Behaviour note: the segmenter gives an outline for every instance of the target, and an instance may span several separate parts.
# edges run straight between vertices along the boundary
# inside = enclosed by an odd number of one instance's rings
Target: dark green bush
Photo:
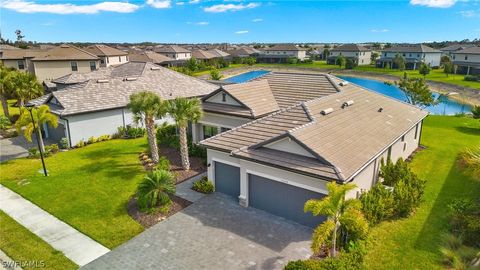
[[[199,192],[207,194],[214,192],[214,187],[212,182],[207,179],[209,178],[205,177],[204,177],[199,180],[194,182],[192,189]]]
[[[297,64],[298,62],[298,58],[294,57],[290,57],[287,59],[287,63],[290,64]]]
[[[323,268],[322,267],[322,261],[318,260],[310,259],[306,260],[304,260],[290,261],[284,268],[284,270],[316,270],[325,269]]]
[[[450,224],[452,233],[460,237],[465,245],[476,247],[480,247],[480,200],[475,201],[462,199],[457,199],[448,205],[449,214],[450,216]]]
[[[163,157],[160,157],[159,161],[156,167],[159,171],[160,170],[170,171],[170,162],[166,157],[162,156]]]
[[[143,137],[145,134],[146,130],[144,128],[138,127],[127,127],[126,132],[127,137],[130,138],[136,138]]]
[[[354,60],[350,58],[346,58],[345,63],[345,69],[354,69],[357,65]]]
[[[362,202],[362,210],[366,219],[369,221],[370,225],[374,225],[384,220],[387,220],[393,217],[395,210],[395,202],[393,192],[380,183],[378,183],[367,192],[363,193],[360,197],[360,201]]]
[[[175,125],[170,125],[166,123],[164,123],[158,127],[157,128],[157,133],[156,133],[158,144],[167,146],[177,148],[176,146],[179,146],[178,138]]]
[[[3,115],[0,115],[0,129],[5,129],[12,124],[11,123],[11,122],[9,118]]]
[[[480,76],[478,75],[466,75],[465,77],[464,75],[464,80],[467,81],[480,81]]]

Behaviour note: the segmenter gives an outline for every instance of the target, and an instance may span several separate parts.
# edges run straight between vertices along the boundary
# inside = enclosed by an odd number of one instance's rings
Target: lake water
[[[263,70],[254,70],[256,71],[252,71],[233,76],[224,80],[224,81],[234,83],[241,83],[249,81],[257,78],[269,73],[271,71]]]
[[[369,89],[382,94],[389,96],[398,100],[405,101],[407,100],[404,94],[397,86],[393,85],[388,85],[382,82],[374,80],[354,77],[342,76],[337,76],[340,78],[358,85]],[[471,107],[470,105],[461,103],[450,98],[446,96],[441,96],[438,104],[434,106],[431,106],[424,108],[432,114],[439,115],[453,115],[461,113],[470,113]],[[437,98],[441,95],[437,93],[433,93],[434,97]]]

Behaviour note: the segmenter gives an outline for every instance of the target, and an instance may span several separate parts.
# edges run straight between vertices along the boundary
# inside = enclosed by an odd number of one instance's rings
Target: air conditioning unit
[[[335,110],[332,108],[328,108],[321,111],[322,116],[323,115],[327,115],[333,112]]]

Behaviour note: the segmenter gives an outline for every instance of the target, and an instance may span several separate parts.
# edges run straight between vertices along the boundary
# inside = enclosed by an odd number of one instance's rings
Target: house
[[[198,97],[206,95],[219,87],[206,82],[151,63],[129,62],[119,65],[111,66],[87,73],[73,73],[54,80],[60,90],[52,92],[30,102],[36,105],[45,104],[49,106],[53,114],[57,115],[59,124],[57,128],[45,127],[45,137],[58,142],[62,138],[67,138],[69,145],[74,146],[79,142],[88,140],[92,136],[110,135],[116,133],[119,127],[124,127],[134,124],[132,113],[126,108],[131,94],[146,90],[156,92],[164,101],[178,97]],[[158,119],[158,123],[172,121],[168,116],[162,119]]]
[[[148,62],[156,64],[162,66],[167,67],[173,65],[171,64],[175,62],[175,60],[164,55],[151,51],[145,51],[147,52],[132,53],[128,55],[128,57],[130,61],[141,62]]]
[[[33,62],[31,60],[37,56],[43,55],[46,51],[44,50],[22,49],[15,48],[17,49],[6,49],[2,51],[2,56],[0,57],[2,64],[6,67],[11,67],[16,69],[20,71],[25,71],[30,73],[35,74],[35,70]]]
[[[227,50],[227,53],[231,55],[231,57],[236,57],[240,58],[253,57],[258,55],[262,52],[254,48],[245,46],[242,46],[242,47],[231,50]]]
[[[454,44],[440,49],[441,52],[442,50],[442,56],[445,55],[450,57],[451,59],[453,54],[453,53],[468,48],[476,46],[472,44]]]
[[[362,191],[368,190],[380,180],[378,176],[381,161],[390,158],[395,161],[399,158],[407,158],[418,148],[422,130],[422,122],[428,113],[416,107],[376,93],[352,84],[341,83],[340,79],[327,75],[295,75],[291,76],[319,76],[327,79],[321,84],[329,83],[334,88],[339,90],[333,93],[310,98],[304,97],[291,102],[291,107],[277,101],[280,109],[270,114],[201,141],[199,144],[207,148],[208,179],[215,185],[216,191],[232,196],[243,206],[257,208],[299,223],[314,227],[323,221],[323,217],[314,217],[309,213],[304,213],[303,206],[308,199],[319,199],[328,195],[326,184],[333,181],[340,184],[353,183],[358,187],[348,194],[349,198],[358,196]],[[295,81],[287,74],[282,74],[284,82]],[[243,99],[237,95],[238,102],[247,103],[250,97]],[[265,112],[276,108],[264,105],[262,108]],[[248,88],[248,83],[258,87],[257,82],[248,82],[241,87]],[[305,95],[311,91],[297,92],[297,96]],[[317,89],[324,88],[317,82]],[[238,93],[226,90],[233,95]]]
[[[292,44],[286,44],[282,45],[275,45],[271,47],[264,48],[262,52],[257,56],[257,61],[267,63],[285,63],[291,58],[295,58],[302,61],[307,58],[306,53],[306,49],[304,48],[298,47]]]
[[[327,63],[332,65],[336,64],[337,58],[341,55],[346,58],[351,59],[357,65],[370,65],[371,59],[372,51],[362,46],[355,44],[344,44],[330,50],[329,55],[327,58]]]
[[[480,47],[475,46],[464,49],[452,53],[452,61],[457,73],[459,74],[474,75],[480,75]]]
[[[216,55],[213,54],[207,51],[201,49],[197,49],[197,50],[192,51],[192,57],[198,60],[202,61],[207,62],[216,58]]]
[[[190,59],[192,55],[191,51],[176,45],[167,45],[159,48],[155,48],[155,52],[159,53],[175,60],[182,60],[184,61]]]
[[[217,49],[209,49],[211,50],[207,50],[207,52],[215,56],[216,59],[225,59],[227,60],[231,58],[230,54],[221,50]]]
[[[128,53],[108,46],[106,45],[92,45],[85,48],[86,51],[97,56],[100,60],[100,67],[107,67],[111,65],[121,64],[129,61],[128,58]]]
[[[440,67],[440,60],[442,52],[422,44],[414,44],[412,45],[404,45],[396,46],[389,48],[383,50],[379,59],[376,60],[376,66],[382,68],[390,66],[392,68],[396,68],[394,61],[396,55],[400,55],[405,59],[406,69],[418,69],[418,68],[422,62],[427,64],[433,67]]]
[[[16,47],[6,44],[0,44],[0,58],[2,57],[4,49],[5,50],[20,50],[20,48]]]

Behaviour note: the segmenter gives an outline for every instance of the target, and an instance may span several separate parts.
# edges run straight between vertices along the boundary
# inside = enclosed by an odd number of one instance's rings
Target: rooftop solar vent
[[[138,79],[137,77],[127,77],[123,80],[128,81],[134,81]]]
[[[354,101],[353,100],[349,100],[345,102],[342,104],[342,109],[348,107],[348,106],[352,106],[354,103]]]
[[[97,83],[107,83],[110,81],[107,79],[99,79],[98,78]]]
[[[328,108],[321,111],[322,116],[323,115],[327,115],[333,112],[334,111],[333,108]]]
[[[155,67],[151,67],[151,70],[160,70],[160,67],[154,66]]]
[[[347,81],[343,81],[338,84],[341,86],[345,86],[349,84]]]

